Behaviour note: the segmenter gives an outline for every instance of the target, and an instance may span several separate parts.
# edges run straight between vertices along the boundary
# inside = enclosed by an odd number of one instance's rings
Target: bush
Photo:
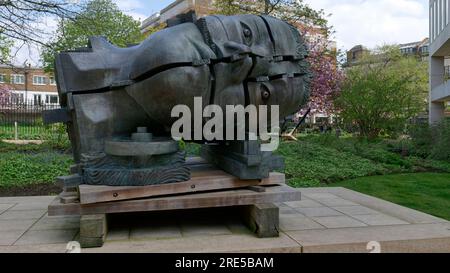
[[[430,126],[427,124],[422,124],[416,125],[411,128],[410,133],[412,143],[412,147],[411,154],[423,158],[438,160],[442,160],[450,162],[450,119],[445,119],[440,122],[434,125]]]
[[[72,156],[55,152],[44,151],[34,152],[30,151],[26,152],[9,151],[0,154],[0,187],[12,187],[30,185],[30,184],[53,183],[58,176],[67,175],[69,171],[69,167],[72,163]],[[37,147],[31,147],[37,150]]]
[[[383,174],[387,171],[383,165],[361,157],[348,152],[341,152],[329,147],[305,140],[289,143],[283,143],[277,153],[284,156],[286,164],[286,174],[290,184],[294,186],[318,186],[322,183],[330,183],[343,180],[371,175]]]
[[[441,172],[450,172],[450,163],[431,159],[425,159],[415,156],[403,155],[403,151],[410,145],[410,141],[404,140],[396,141],[381,139],[372,140],[352,138],[338,138],[331,134],[325,135],[302,136],[298,142],[285,142],[281,144],[278,153],[285,158],[287,179],[292,186],[299,187],[321,186],[324,183],[328,184],[359,177],[388,174],[422,172],[428,171]]]

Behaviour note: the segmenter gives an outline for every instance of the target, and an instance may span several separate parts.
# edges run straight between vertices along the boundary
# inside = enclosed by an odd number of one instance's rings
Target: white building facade
[[[450,0],[429,0],[429,17],[430,45],[429,49],[430,53],[430,70],[429,115],[429,119],[430,123],[437,123],[445,117],[448,104],[450,100],[450,77],[448,62],[448,58],[450,54]]]

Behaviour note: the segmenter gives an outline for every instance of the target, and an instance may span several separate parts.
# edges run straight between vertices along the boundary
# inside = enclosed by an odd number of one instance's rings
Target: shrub
[[[412,149],[411,154],[424,158],[439,160],[444,160],[450,163],[450,119],[445,119],[440,122],[436,124],[430,126],[427,124],[421,124],[413,126],[410,131],[410,134],[412,142]]]

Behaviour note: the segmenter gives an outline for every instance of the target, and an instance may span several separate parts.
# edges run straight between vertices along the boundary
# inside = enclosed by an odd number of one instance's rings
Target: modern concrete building
[[[448,104],[450,100],[450,83],[448,75],[446,75],[446,57],[450,56],[450,27],[449,23],[450,19],[450,0],[429,0],[429,20],[430,42],[429,50],[430,52],[430,69],[429,118],[430,123],[434,123],[439,121],[445,117]]]

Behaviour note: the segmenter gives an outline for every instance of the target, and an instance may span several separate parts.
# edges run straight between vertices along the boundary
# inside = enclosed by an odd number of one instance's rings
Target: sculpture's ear
[[[177,25],[185,23],[194,23],[197,21],[197,17],[195,11],[189,11],[189,12],[182,14],[177,15],[177,16],[167,20],[166,23],[167,27],[171,27]]]
[[[116,48],[118,48],[117,47],[113,45],[108,41],[106,37],[102,36],[91,36],[90,38],[89,36],[88,47],[89,48],[90,48],[94,51],[107,49]]]

